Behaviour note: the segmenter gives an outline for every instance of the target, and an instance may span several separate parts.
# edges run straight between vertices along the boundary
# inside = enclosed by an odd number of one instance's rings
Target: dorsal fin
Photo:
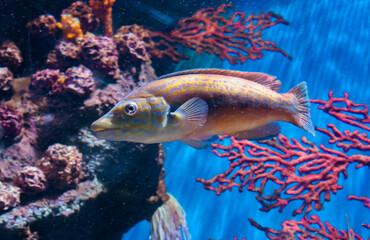
[[[279,91],[281,87],[281,82],[278,80],[276,80],[276,77],[268,74],[256,72],[247,72],[237,71],[218,69],[191,69],[193,70],[188,70],[167,74],[162,76],[158,78],[157,79],[157,80],[178,76],[189,74],[212,74],[230,76],[241,78],[255,82],[265,86],[269,88],[274,91]]]

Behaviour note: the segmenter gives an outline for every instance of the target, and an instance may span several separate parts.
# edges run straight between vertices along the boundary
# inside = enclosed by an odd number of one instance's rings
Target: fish
[[[91,129],[98,138],[114,141],[125,141],[149,144],[169,142],[180,140],[197,149],[202,148],[219,135],[232,135],[238,138],[254,140],[265,139],[275,136],[280,133],[279,121],[291,123],[314,135],[310,112],[310,105],[306,82],[302,82],[286,93],[279,93],[282,83],[273,76],[265,73],[255,72],[248,72],[218,69],[193,69],[164,75],[129,93],[108,112],[91,124]]]
[[[347,228],[347,239],[345,240],[355,240],[355,235],[352,229],[350,229],[350,220],[348,214],[344,215],[346,216]]]

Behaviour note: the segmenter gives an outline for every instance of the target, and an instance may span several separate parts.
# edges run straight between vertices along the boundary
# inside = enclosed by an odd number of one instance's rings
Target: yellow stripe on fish
[[[109,140],[149,143],[155,143],[181,140],[194,147],[201,147],[203,142],[215,135],[227,134],[248,139],[258,139],[273,136],[279,133],[280,129],[275,121],[286,121],[304,129],[314,135],[314,131],[311,121],[306,83],[303,82],[284,94],[278,93],[281,83],[273,76],[263,73],[245,72],[214,69],[196,69],[175,73],[167,74],[131,92],[110,111],[91,125],[97,136]]]

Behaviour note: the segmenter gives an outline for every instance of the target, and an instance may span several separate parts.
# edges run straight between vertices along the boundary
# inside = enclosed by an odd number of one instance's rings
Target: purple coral
[[[5,41],[4,41],[0,47],[0,66],[4,66],[14,71],[15,70],[19,67],[23,60],[21,53],[19,49],[13,42],[7,40]]]
[[[83,2],[79,1],[72,3],[68,8],[63,10],[61,14],[69,14],[79,19],[81,28],[82,29],[84,33],[93,31],[98,27],[99,23],[99,19],[95,17],[93,13],[92,8]]]
[[[36,36],[41,38],[46,37],[54,37],[59,30],[60,32],[60,29],[58,28],[56,19],[51,15],[41,15],[27,24],[26,26],[31,35]]]
[[[57,81],[61,79],[61,78],[59,70],[49,69],[44,69],[33,74],[31,82],[31,89],[32,89],[39,92],[49,92]]]
[[[40,169],[36,167],[26,166],[19,172],[17,174],[15,181],[15,185],[16,185],[21,188],[22,193],[29,194],[34,194],[45,191],[47,186],[47,182],[46,178],[44,174]]]
[[[82,43],[82,57],[86,64],[90,69],[95,69],[101,71],[104,75],[112,76],[116,75],[119,70],[118,67],[118,53],[115,44],[111,38],[107,37],[96,36],[92,34],[88,34],[84,39]]]
[[[76,95],[84,97],[90,95],[90,93],[94,91],[95,89],[95,81],[92,73],[89,69],[82,65],[81,65],[77,67],[72,67],[68,69],[65,73],[65,78],[64,85],[65,91],[73,94]]]
[[[0,67],[0,92],[6,92],[10,90],[12,86],[11,83],[13,80],[13,75],[11,71],[6,67]]]
[[[125,57],[129,56],[128,60],[132,61],[136,61],[140,60],[143,61],[147,61],[149,60],[149,56],[146,49],[145,44],[144,42],[140,40],[138,36],[133,33],[126,33],[124,34],[119,32],[113,36],[113,41],[116,43],[119,54]]]
[[[39,161],[38,166],[44,173],[49,183],[57,189],[61,190],[67,187],[78,183],[82,175],[82,155],[75,146],[68,146],[60,144],[55,144],[48,147],[44,154],[44,157]]]
[[[2,211],[7,210],[16,206],[20,203],[20,191],[18,187],[15,187],[11,185],[0,182],[0,211]]]
[[[17,137],[21,133],[22,127],[22,114],[17,111],[12,107],[4,104],[3,104],[1,105],[0,106],[0,139],[2,138],[6,140],[12,140]]]
[[[62,39],[56,45],[53,50],[49,53],[47,57],[46,64],[49,68],[52,68],[64,70],[69,67],[74,65],[78,63],[79,61],[81,49],[80,45],[76,43],[72,42],[68,40]]]

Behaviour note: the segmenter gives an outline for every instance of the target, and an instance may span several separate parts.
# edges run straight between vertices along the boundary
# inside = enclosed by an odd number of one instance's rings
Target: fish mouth
[[[114,128],[110,118],[104,117],[102,117],[91,124],[91,130],[94,132],[101,132],[109,130],[113,130],[117,128]]]

